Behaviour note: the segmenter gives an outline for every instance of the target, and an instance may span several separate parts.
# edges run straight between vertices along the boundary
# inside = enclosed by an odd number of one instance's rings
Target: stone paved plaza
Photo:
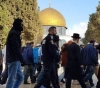
[[[34,88],[34,84],[25,85],[23,84],[18,88]],[[75,84],[71,83],[73,84],[72,87],[73,88],[81,88],[80,85]],[[96,76],[95,78],[95,74],[93,77],[95,85],[96,85],[97,81]],[[59,88],[65,88],[64,84]],[[5,88],[5,86],[0,86],[0,88]],[[95,88],[97,87],[93,87],[91,88]]]
[[[36,84],[30,84],[26,85],[22,84],[19,88],[34,88],[34,85]],[[72,88],[81,88],[79,84],[76,84],[76,82],[73,83],[72,81]],[[96,85],[97,81],[97,79],[95,75],[93,77],[94,84]],[[58,72],[58,76],[59,75],[63,72],[63,68],[60,68]],[[65,84],[62,84],[60,88],[65,88]],[[4,86],[0,86],[0,88],[7,88]],[[91,88],[95,88],[97,87],[93,87]],[[30,79],[29,80],[30,82]]]
[[[23,84],[18,88],[34,88],[34,85],[30,84],[31,85],[23,85]],[[81,88],[80,85],[72,85],[72,88]],[[7,88],[4,86],[0,86],[0,88]],[[61,88],[66,88],[63,86],[65,85],[61,86]],[[95,88],[95,87],[94,86],[94,88]]]
[[[34,85],[30,84],[31,85],[22,85],[18,88],[34,88]],[[80,85],[72,85],[72,88],[81,88]],[[0,88],[7,88],[4,86],[0,86]],[[61,88],[65,88],[64,84],[63,86],[59,87]],[[93,88],[95,88],[94,86]]]

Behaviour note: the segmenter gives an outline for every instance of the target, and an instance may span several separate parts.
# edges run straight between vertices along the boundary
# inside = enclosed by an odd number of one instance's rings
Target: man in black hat
[[[74,33],[72,37],[73,38],[73,42],[70,46],[69,44],[68,55],[68,63],[66,67],[66,73],[67,71],[66,80],[67,78],[66,84],[66,88],[71,88],[71,80],[73,79],[78,80],[82,88],[86,88],[86,86],[83,80],[81,69],[82,65],[81,56],[80,52],[80,48],[78,44],[80,38],[79,34],[75,33]]]

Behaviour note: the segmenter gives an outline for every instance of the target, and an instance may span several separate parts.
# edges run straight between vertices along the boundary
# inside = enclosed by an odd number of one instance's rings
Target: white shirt
[[[39,47],[38,52],[38,56],[41,57],[42,55],[42,47]]]
[[[38,51],[38,55],[41,59],[42,54],[43,56],[42,51],[42,47],[39,47]],[[43,64],[42,60],[41,63],[42,64]]]

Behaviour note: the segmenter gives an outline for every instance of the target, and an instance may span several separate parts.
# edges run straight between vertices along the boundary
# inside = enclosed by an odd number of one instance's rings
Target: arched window
[[[62,39],[59,41],[59,47],[61,47],[65,42],[66,44],[66,40]]]

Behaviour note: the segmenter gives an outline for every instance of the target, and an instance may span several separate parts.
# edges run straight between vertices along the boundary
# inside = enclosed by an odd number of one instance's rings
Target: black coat
[[[99,68],[98,75],[98,79],[100,82],[100,65]]]
[[[54,40],[54,36],[50,34],[49,34],[43,39],[42,44],[42,55],[43,53],[42,57],[42,61],[47,62],[53,62],[60,60],[60,55],[58,55],[57,50],[58,52],[58,47],[55,45]],[[57,59],[58,59],[59,60],[57,60]]]
[[[6,61],[7,63],[11,63],[15,61],[19,61],[23,63],[23,59],[21,58],[23,58],[21,52],[21,41],[20,36],[21,32],[18,31],[13,28],[12,28],[9,33],[7,38],[6,47]]]
[[[73,42],[70,46],[69,44],[68,53],[68,63],[66,67],[66,74],[70,74],[73,79],[77,79],[81,74],[81,67],[80,67],[82,63],[81,57],[80,48],[77,44]]]

